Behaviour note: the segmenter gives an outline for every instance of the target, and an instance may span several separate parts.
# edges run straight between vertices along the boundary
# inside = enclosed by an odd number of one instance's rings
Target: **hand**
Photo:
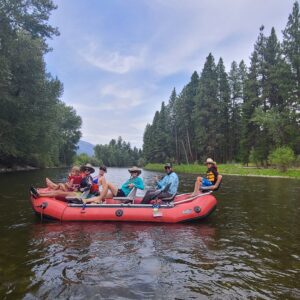
[[[128,186],[131,190],[134,186],[134,184],[129,184]]]

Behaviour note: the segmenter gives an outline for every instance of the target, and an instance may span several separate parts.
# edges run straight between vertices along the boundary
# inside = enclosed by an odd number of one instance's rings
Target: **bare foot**
[[[199,192],[194,192],[190,195],[193,197],[197,196],[197,195],[201,194],[200,190]]]

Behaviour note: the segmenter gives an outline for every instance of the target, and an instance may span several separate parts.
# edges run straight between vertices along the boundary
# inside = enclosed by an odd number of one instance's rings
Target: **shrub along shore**
[[[220,174],[232,175],[247,176],[256,176],[271,177],[294,178],[300,179],[300,168],[289,168],[286,172],[282,172],[277,169],[271,168],[266,168],[246,167],[240,164],[218,164],[218,170]],[[191,165],[181,164],[179,165],[174,165],[173,168],[177,173],[201,174],[204,175],[207,169],[205,165]],[[164,165],[156,163],[148,163],[143,169],[162,172],[164,169]]]

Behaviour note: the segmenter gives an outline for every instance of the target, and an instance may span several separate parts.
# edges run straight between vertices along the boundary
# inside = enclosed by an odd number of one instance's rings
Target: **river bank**
[[[0,173],[5,173],[19,171],[28,171],[37,169],[37,168],[30,166],[18,166],[8,167],[0,165]]]
[[[300,179],[300,168],[291,168],[286,171],[288,172],[282,172],[277,169],[271,168],[266,168],[246,167],[240,164],[218,164],[218,171],[222,174],[244,176],[255,176],[268,177],[293,178]],[[206,170],[206,165],[188,165],[182,164],[180,165],[174,165],[174,170],[179,173],[196,174],[205,174]],[[152,163],[147,165],[143,168],[147,170],[158,171],[163,171],[163,164],[156,164]]]
[[[50,167],[41,168],[29,166],[18,166],[8,167],[1,165],[0,166],[0,174],[3,173],[7,173],[21,171],[41,170],[44,169],[56,169],[67,168],[70,166],[66,166]]]

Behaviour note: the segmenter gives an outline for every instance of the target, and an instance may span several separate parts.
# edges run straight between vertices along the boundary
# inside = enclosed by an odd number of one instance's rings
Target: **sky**
[[[159,110],[162,102],[168,103],[173,87],[178,94],[189,81],[194,70],[200,74],[207,56],[211,52],[217,62],[221,56],[228,72],[233,60],[239,62],[243,59],[249,66],[249,59],[261,25],[265,26],[264,34],[269,35],[273,26],[280,40],[292,9],[294,0],[147,0],[53,0],[59,8],[51,13],[50,24],[58,28],[61,34],[47,42],[54,50],[46,55],[47,69],[54,77],[58,77],[64,86],[62,101],[73,107],[82,119],[82,140],[95,144],[106,144],[113,138],[121,137],[132,145],[141,148],[143,143],[143,135],[146,124],[152,122],[156,110]]]

